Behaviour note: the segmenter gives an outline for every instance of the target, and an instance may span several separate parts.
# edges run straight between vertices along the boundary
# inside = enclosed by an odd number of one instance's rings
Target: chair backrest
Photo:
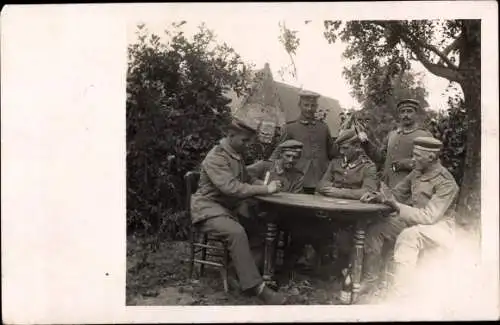
[[[185,175],[184,177],[186,189],[186,210],[190,216],[191,210],[190,212],[190,207],[191,197],[193,193],[195,193],[198,187],[198,184],[200,176],[199,172],[195,171],[188,171]]]

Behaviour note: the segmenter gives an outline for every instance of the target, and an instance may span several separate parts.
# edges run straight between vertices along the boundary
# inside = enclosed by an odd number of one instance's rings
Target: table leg
[[[264,256],[264,260],[263,279],[266,283],[273,284],[274,266],[274,259],[277,236],[277,224],[271,221],[267,221],[267,229],[265,239]]]
[[[355,231],[354,240],[354,255],[352,267],[352,282],[353,280],[351,299],[351,304],[356,303],[359,294],[362,272],[364,256],[364,247],[366,228],[366,221],[362,220],[357,222]]]

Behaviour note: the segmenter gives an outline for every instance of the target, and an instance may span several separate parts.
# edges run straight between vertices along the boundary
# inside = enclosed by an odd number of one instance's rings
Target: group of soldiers
[[[389,133],[381,147],[364,131],[352,128],[342,130],[335,141],[331,138],[328,126],[323,122],[315,119],[319,95],[311,92],[301,92],[299,96],[300,119],[287,123],[276,149],[268,160],[258,161],[247,167],[242,156],[252,142],[256,140],[257,130],[240,120],[234,119],[228,127],[227,135],[214,146],[201,163],[199,186],[191,201],[191,210],[193,225],[202,231],[226,240],[240,288],[243,292],[258,296],[267,304],[284,304],[286,300],[283,295],[266,285],[259,269],[261,263],[253,243],[253,229],[259,229],[259,212],[251,197],[282,192],[301,193],[387,204],[394,211],[386,216],[376,218],[368,227],[365,248],[365,261],[363,269],[362,291],[367,292],[376,288],[380,281],[383,248],[388,244],[393,247],[393,259],[395,267],[394,292],[403,295],[422,250],[432,247],[449,248],[453,242],[454,217],[453,210],[459,189],[452,175],[441,164],[439,158],[442,143],[417,125],[417,115],[421,107],[417,101],[410,99],[401,100],[397,106],[399,114],[399,127]],[[317,252],[321,250],[327,230],[321,218],[295,218],[287,216],[279,226],[291,231],[292,244],[299,255],[305,244],[310,243]]]

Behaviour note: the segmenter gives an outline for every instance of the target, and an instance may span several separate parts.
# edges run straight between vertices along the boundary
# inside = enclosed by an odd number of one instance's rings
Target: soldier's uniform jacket
[[[459,188],[455,180],[449,171],[439,163],[435,168],[422,174],[418,171],[414,170],[401,181],[392,191],[398,201],[408,201],[410,205],[400,204],[400,217],[405,220],[411,225],[426,225],[435,224],[441,221],[454,223],[454,208],[458,194]]]
[[[365,155],[361,155],[356,161],[347,164],[340,158],[333,159],[319,184],[317,188],[317,192],[322,193],[322,189],[326,187],[334,187],[338,189],[339,197],[350,199],[360,199],[363,194],[367,191],[376,191],[378,187],[377,171],[374,163]]]
[[[290,139],[294,139],[303,143],[303,149],[301,157],[295,167],[304,173],[304,182],[303,186],[309,188],[316,188],[327,168],[330,161],[335,155],[335,147],[327,124],[319,120],[309,121],[300,119],[286,124],[285,132],[281,138],[280,142]]]
[[[413,140],[418,137],[432,137],[430,132],[421,128],[416,128],[408,131],[398,128],[398,129],[391,131],[386,138],[383,145],[379,148],[369,141],[364,143],[363,147],[368,156],[376,163],[383,166],[382,175],[382,179],[391,189],[395,186],[411,172],[411,168],[403,168],[397,171],[392,170],[392,163],[403,159],[408,161],[412,158],[413,144]]]
[[[191,201],[191,212],[193,223],[195,223],[217,216],[225,215],[234,217],[236,211],[241,208],[241,204],[245,199],[255,195],[263,194],[267,194],[267,186],[263,185],[254,185],[255,181],[248,173],[244,163],[243,158],[230,147],[226,139],[222,139],[207,155],[201,164],[200,177],[198,189],[193,195]]]
[[[300,193],[303,189],[303,185],[304,175],[301,171],[296,168],[286,169],[288,170],[280,169],[277,163],[267,160],[263,160],[255,163],[251,165],[247,166],[247,170],[252,177],[259,179],[264,179],[266,171],[270,171],[270,177],[269,181],[274,181],[272,180],[280,181],[282,185],[282,192]]]

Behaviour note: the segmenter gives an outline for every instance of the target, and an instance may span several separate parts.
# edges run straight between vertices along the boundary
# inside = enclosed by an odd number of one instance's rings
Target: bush
[[[138,26],[138,41],[128,48],[129,60],[127,79],[126,125],[127,165],[127,230],[132,231],[144,230],[150,233],[156,233],[164,230],[170,238],[183,238],[187,233],[188,219],[183,211],[186,203],[183,176],[187,171],[196,169],[204,156],[223,135],[223,127],[230,119],[229,100],[223,94],[232,89],[241,95],[247,91],[250,77],[249,69],[234,50],[226,45],[218,45],[212,32],[202,25],[192,39],[188,39],[181,30],[182,24],[172,24],[170,31],[166,31],[166,41],[162,41],[160,37],[147,31],[144,25]]]
[[[426,127],[432,132],[435,137],[443,142],[443,149],[440,157],[443,164],[451,173],[459,185],[462,183],[464,171],[466,137],[467,129],[467,121],[466,112],[463,100],[457,97],[452,97],[448,100],[449,108],[448,112],[441,112],[428,117],[425,123]]]

